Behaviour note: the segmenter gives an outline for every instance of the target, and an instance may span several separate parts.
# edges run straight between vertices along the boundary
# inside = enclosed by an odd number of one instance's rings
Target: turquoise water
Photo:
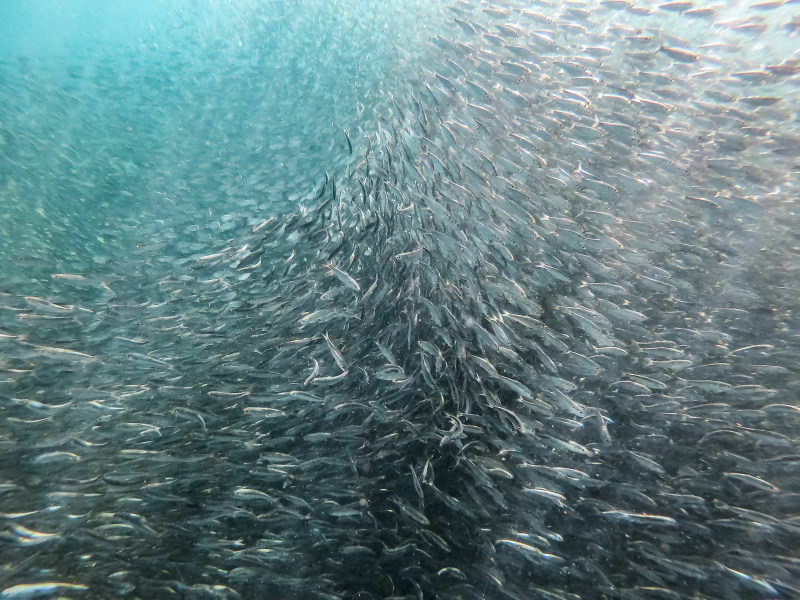
[[[220,216],[245,205],[254,213],[294,202],[324,181],[325,172],[343,169],[346,129],[358,140],[374,119],[374,108],[387,100],[382,86],[401,74],[414,59],[411,53],[397,54],[395,47],[421,46],[401,38],[414,14],[385,9],[383,14],[369,15],[369,4],[350,7],[310,3],[288,9],[281,4],[117,3],[112,9],[102,3],[4,4],[3,33],[3,181],[9,218],[3,221],[3,256],[49,262],[44,271],[69,271],[129,256],[134,245],[158,233],[141,225],[164,221],[164,228],[192,225],[200,212]],[[220,235],[208,247],[225,242]]]
[[[800,258],[796,207],[800,162],[800,62],[796,3],[502,2],[141,1],[4,2],[0,7],[0,598],[795,598],[800,592],[796,552],[800,407],[797,401]]]

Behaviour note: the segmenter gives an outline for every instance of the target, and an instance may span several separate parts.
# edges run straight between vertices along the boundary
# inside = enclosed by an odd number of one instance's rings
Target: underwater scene
[[[800,1],[497,0],[137,0],[6,0],[0,4],[0,599],[349,600],[405,599],[590,600],[799,599],[800,584]]]

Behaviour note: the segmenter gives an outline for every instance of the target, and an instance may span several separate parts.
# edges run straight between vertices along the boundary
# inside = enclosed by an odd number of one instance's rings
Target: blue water
[[[341,169],[346,159],[345,129],[356,142],[373,127],[375,107],[389,101],[384,91],[411,66],[412,55],[427,52],[417,41],[425,33],[408,29],[414,14],[391,10],[388,5],[372,16],[369,2],[348,7],[306,1],[290,8],[282,3],[191,3],[151,1],[113,4],[87,2],[5,3],[1,6],[3,176],[6,215],[0,233],[2,255],[48,262],[47,270],[78,270],[127,255],[133,245],[165,228],[194,224],[199,214],[219,217],[246,206],[254,213],[293,204],[324,182],[325,172]],[[226,239],[207,240],[209,249]]]

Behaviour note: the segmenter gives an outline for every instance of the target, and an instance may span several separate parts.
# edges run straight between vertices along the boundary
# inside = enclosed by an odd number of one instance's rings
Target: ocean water
[[[0,4],[0,598],[800,598],[800,476],[798,174],[800,170],[800,4],[794,2],[652,3],[622,0],[547,2],[259,1],[9,2]]]

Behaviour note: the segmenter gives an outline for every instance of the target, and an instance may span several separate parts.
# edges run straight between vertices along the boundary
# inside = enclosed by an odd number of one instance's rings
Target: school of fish
[[[126,50],[90,48],[68,60],[2,59],[0,100],[0,504],[0,599],[56,598],[293,599],[800,599],[800,217],[800,4],[796,0],[709,4],[697,1],[591,0],[422,3],[302,0],[295,4],[250,1],[214,9],[227,17],[214,28],[205,9],[186,14],[167,40]]]

